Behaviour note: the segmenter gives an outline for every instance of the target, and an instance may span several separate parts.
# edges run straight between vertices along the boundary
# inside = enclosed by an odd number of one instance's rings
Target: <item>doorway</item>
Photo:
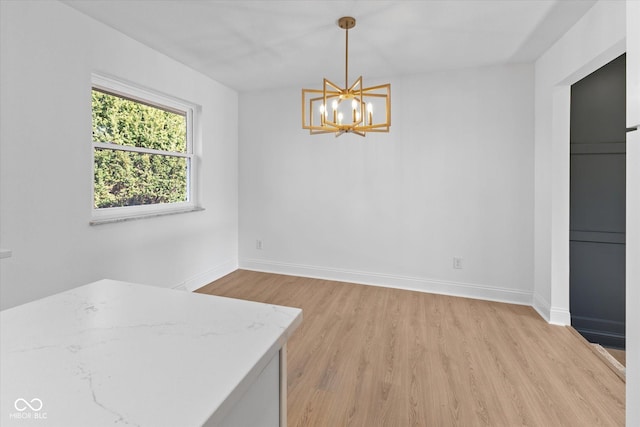
[[[625,349],[625,209],[626,115],[626,55],[623,54],[571,86],[570,150],[570,309],[572,326],[589,341],[608,347]]]

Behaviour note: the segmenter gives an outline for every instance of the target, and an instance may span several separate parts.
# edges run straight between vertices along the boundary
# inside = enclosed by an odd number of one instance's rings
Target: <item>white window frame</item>
[[[182,114],[186,116],[186,153],[180,153],[100,142],[95,142],[91,136],[92,149],[91,154],[91,225],[157,216],[202,210],[197,201],[197,178],[196,167],[197,161],[194,152],[194,138],[197,119],[197,106],[188,102],[108,76],[94,73],[91,80],[91,90],[95,89],[100,90],[145,104]],[[94,170],[95,166],[95,152],[97,148],[152,154],[167,155],[187,158],[187,202],[182,202],[105,208],[95,208]]]

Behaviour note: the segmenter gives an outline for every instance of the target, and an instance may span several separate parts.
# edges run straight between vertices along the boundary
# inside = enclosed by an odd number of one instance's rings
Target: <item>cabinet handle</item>
[[[630,127],[627,127],[626,130],[627,134],[629,132],[632,132],[638,130],[638,126],[634,126]]]

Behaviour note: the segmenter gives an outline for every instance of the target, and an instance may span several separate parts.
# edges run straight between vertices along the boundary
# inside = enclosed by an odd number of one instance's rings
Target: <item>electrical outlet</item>
[[[462,269],[463,267],[463,259],[459,257],[453,257],[453,268],[456,269]]]
[[[256,240],[256,248],[257,250],[261,250],[263,249],[263,245],[262,240]]]

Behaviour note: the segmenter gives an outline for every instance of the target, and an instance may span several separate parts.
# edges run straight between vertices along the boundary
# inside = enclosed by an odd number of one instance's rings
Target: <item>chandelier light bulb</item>
[[[357,111],[358,103],[355,98],[352,101],[352,119],[353,123],[357,123]]]

